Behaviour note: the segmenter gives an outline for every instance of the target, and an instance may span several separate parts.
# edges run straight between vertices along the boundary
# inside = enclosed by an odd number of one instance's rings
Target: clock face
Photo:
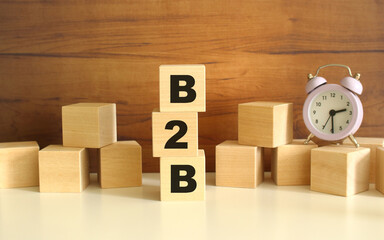
[[[327,90],[329,91],[320,92],[312,101],[309,107],[311,124],[319,131],[325,134],[336,134],[341,132],[347,128],[350,123],[351,123],[354,109],[352,107],[351,100],[344,94],[340,91],[336,90]]]

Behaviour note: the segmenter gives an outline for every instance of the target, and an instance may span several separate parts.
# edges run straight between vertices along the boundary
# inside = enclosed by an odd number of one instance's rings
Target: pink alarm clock
[[[363,107],[358,95],[362,95],[363,87],[359,79],[361,75],[357,73],[354,78],[349,67],[341,64],[328,64],[318,68],[315,76],[308,75],[309,79],[306,86],[306,91],[308,95],[303,108],[303,117],[306,126],[311,133],[305,141],[305,145],[315,136],[322,140],[331,141],[338,141],[349,137],[356,147],[360,147],[353,135],[359,128],[362,122],[363,116]],[[332,66],[343,67],[348,69],[349,75],[340,81],[340,85],[336,84],[327,84],[327,79],[318,76],[320,69]]]

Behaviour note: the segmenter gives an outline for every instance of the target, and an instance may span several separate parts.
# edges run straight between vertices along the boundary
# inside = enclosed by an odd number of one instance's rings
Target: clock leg
[[[304,142],[305,145],[307,145],[311,140],[314,136],[311,132],[310,134]]]
[[[348,136],[348,137],[355,146],[357,149],[360,145],[359,144],[353,135],[352,134]]]

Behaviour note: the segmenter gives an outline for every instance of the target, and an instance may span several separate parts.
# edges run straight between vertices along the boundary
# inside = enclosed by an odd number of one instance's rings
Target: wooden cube
[[[100,180],[101,188],[133,187],[142,185],[142,150],[140,145],[135,141],[119,141],[105,147],[101,148],[100,153]]]
[[[205,73],[205,66],[200,64],[194,65],[161,65],[159,69],[160,75],[160,112],[183,112],[187,111],[192,112],[206,112],[206,99],[205,86],[206,82]]]
[[[370,160],[370,183],[375,183],[376,181],[376,156],[376,151],[377,147],[383,147],[384,145],[384,138],[378,138],[360,137],[356,137],[357,142],[359,143],[361,147],[366,147],[371,149]],[[343,144],[349,145],[353,145],[353,143],[348,138],[344,140]]]
[[[159,112],[155,110],[152,114],[152,126],[153,156],[156,157],[179,156],[198,156],[198,118],[196,112]]]
[[[356,148],[353,146],[324,146],[326,147],[315,148],[311,150],[311,190],[326,193],[343,196],[348,196],[365,191],[369,189],[369,171],[370,149],[362,147]]]
[[[8,188],[27,187],[38,186],[39,184],[38,157],[39,147],[36,142],[32,141],[33,142],[14,142],[0,143],[0,188]]]
[[[108,145],[117,141],[116,124],[116,105],[108,103],[79,103],[77,104],[68,105],[62,107],[62,119],[63,141],[63,146],[74,147],[99,148]]]
[[[65,147],[58,145],[51,145],[39,151],[40,190],[40,192],[80,192],[88,186],[89,182],[89,165],[88,152],[86,148]]]
[[[384,147],[378,147],[376,151],[377,156],[376,159],[376,189],[382,193],[384,194]]]
[[[283,145],[273,149],[272,152],[271,175],[276,185],[310,185],[310,176],[311,154],[311,150],[318,147],[315,143],[311,142],[304,146],[304,139],[295,139],[291,144]]]
[[[205,200],[205,157],[204,150],[198,150],[198,156],[194,157],[160,157],[161,199],[163,201],[198,201]]]
[[[270,172],[271,170],[272,152],[274,148],[262,148],[263,158],[262,156],[263,160],[264,172]]]
[[[253,146],[239,145],[237,141],[232,140],[226,141],[216,146],[216,185],[219,186],[236,187],[255,188],[264,180],[264,172],[262,156],[262,148]]]
[[[247,103],[239,104],[238,109],[238,138],[239,144],[263,147],[274,148],[291,142],[293,137],[293,103],[263,102],[251,102]]]

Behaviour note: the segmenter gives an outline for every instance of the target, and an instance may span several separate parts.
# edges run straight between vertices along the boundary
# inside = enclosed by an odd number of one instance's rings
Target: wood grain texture
[[[100,149],[98,149],[88,148],[89,160],[89,172],[92,173],[99,173],[100,167]]]
[[[263,154],[262,159],[263,157],[263,163],[264,171],[266,172],[270,172],[271,170],[271,161],[273,148],[263,148]]]
[[[135,187],[142,185],[142,157],[141,146],[135,141],[121,141],[111,144],[100,149],[100,176],[99,174],[101,188],[112,188]]]
[[[240,145],[237,140],[228,140],[216,146],[216,186],[232,187],[255,188],[264,181],[263,155],[262,154],[263,149],[260,147]]]
[[[370,148],[370,183],[375,183],[376,181],[376,169],[377,155],[376,151],[378,147],[384,147],[384,138],[375,138],[361,137],[357,137],[356,139],[362,148],[363,147]],[[342,144],[349,145],[353,145],[353,143],[349,140],[351,139],[345,139]]]
[[[63,146],[70,147],[101,148],[117,141],[116,118],[116,104],[102,103],[78,103],[74,104],[68,105],[62,107],[62,122]]]
[[[376,175],[376,185],[375,185],[377,190],[384,194],[384,147],[378,147],[376,152],[377,156]]]
[[[90,177],[89,174],[89,157],[87,149],[83,148],[69,147],[64,147],[61,145],[50,145],[39,151],[39,172],[40,192],[46,192],[44,193],[52,192],[56,193],[61,192],[81,192],[88,186]]]
[[[214,156],[215,146],[224,140],[237,138],[237,104],[260,100],[294,102],[294,138],[304,138],[308,133],[303,122],[301,109],[306,97],[304,89],[307,74],[315,71],[318,66],[329,63],[342,63],[361,73],[364,92],[361,98],[366,116],[357,136],[384,137],[384,86],[382,79],[384,72],[384,1],[333,1],[329,0],[308,2],[304,0],[236,1],[185,1],[124,1],[120,0],[78,1],[61,1],[17,0],[0,2],[0,128],[0,141],[37,140],[42,147],[61,143],[61,106],[78,102],[117,102],[118,140],[137,140],[143,147],[143,171],[159,171],[159,160],[152,158],[151,145],[151,110],[159,106],[158,67],[162,64],[206,64],[207,111],[199,115],[199,126],[200,148],[206,149],[207,170],[214,170]],[[347,73],[342,69],[324,69],[323,76],[335,83]]]
[[[0,143],[0,189],[6,188],[30,187],[39,185],[39,167],[38,163],[39,149],[39,145],[35,142],[9,142],[7,143]]]
[[[356,148],[353,146],[343,146],[331,145],[318,148],[313,148],[311,151],[311,175],[310,186],[311,190],[331,194],[347,197],[361,192],[369,190],[369,178],[370,148],[366,148],[362,147]]]
[[[239,144],[273,148],[290,143],[293,139],[293,107],[292,103],[266,102],[261,101],[257,102],[252,102],[239,104],[238,109],[238,140]]]
[[[304,143],[305,139],[295,139],[289,144],[280,146],[276,148],[272,149],[271,176],[276,185],[284,186],[301,185],[310,185],[311,168],[311,151],[313,148],[317,148],[317,145],[311,141],[306,145]]]

